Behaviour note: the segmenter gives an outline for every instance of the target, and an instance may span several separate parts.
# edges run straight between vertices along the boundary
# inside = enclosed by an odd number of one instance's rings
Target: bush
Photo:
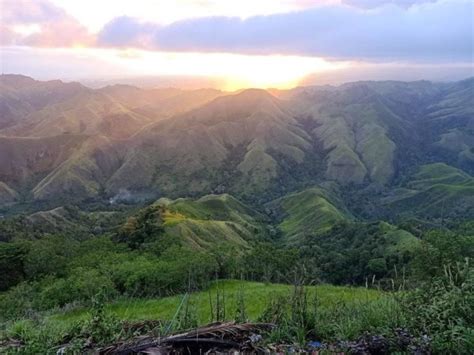
[[[297,266],[299,258],[297,250],[289,248],[279,248],[269,243],[260,243],[253,246],[252,250],[241,259],[241,268],[246,279],[270,282],[286,282],[291,281],[286,279],[289,270],[293,269]]]
[[[37,279],[48,275],[61,276],[65,275],[68,262],[75,254],[79,243],[71,238],[56,235],[54,236],[46,236],[41,239],[30,242],[29,251],[25,256],[24,263],[25,273],[29,279]]]
[[[29,283],[23,282],[12,288],[8,291],[0,295],[0,320],[4,320],[28,316],[35,307],[34,303],[38,296],[38,287],[36,283]]]
[[[469,353],[474,347],[474,268],[470,265],[468,260],[463,263],[452,264],[445,266],[443,275],[435,278],[418,289],[408,293],[404,301],[404,308],[409,318],[410,327],[421,335],[426,334],[432,338],[433,351],[440,353]]]
[[[99,292],[103,292],[109,299],[116,294],[112,281],[107,277],[100,274],[98,270],[79,268],[73,271],[72,275],[66,278],[62,278],[53,280],[45,279],[43,282],[44,285],[39,295],[40,309],[49,309],[55,307],[62,307],[69,303],[77,301],[88,302]]]
[[[111,276],[117,290],[122,293],[132,296],[160,296],[173,294],[189,290],[196,290],[202,288],[213,276],[217,266],[213,258],[206,253],[193,251],[180,247],[170,247],[159,259],[152,255],[146,255],[138,256],[123,263],[112,266]]]
[[[387,273],[387,266],[386,262],[384,258],[376,258],[369,260],[369,261],[367,265],[368,272],[375,275],[378,277],[380,277]]]
[[[444,267],[450,263],[461,262],[466,258],[474,259],[474,235],[462,235],[440,230],[434,230],[423,235],[422,243],[416,251],[416,256],[413,261],[412,266],[414,274],[419,280],[429,280],[431,277],[443,275]]]
[[[21,244],[0,242],[0,291],[4,291],[17,284],[23,280],[25,276],[24,267],[24,259],[27,252],[25,245]]]

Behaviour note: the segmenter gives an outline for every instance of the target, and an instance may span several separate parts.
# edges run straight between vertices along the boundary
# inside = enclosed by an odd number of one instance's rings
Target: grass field
[[[293,291],[293,286],[289,285],[230,280],[214,282],[208,290],[189,294],[189,304],[196,310],[198,322],[204,324],[212,321],[210,303],[211,299],[215,307],[217,293],[224,297],[225,311],[225,318],[232,321],[235,317],[238,300],[243,297],[246,311],[249,321],[257,321],[271,300],[277,297],[290,296]],[[321,314],[336,312],[340,313],[344,309],[354,309],[388,302],[392,299],[382,292],[371,289],[324,285],[310,286],[306,288],[309,302],[317,297]],[[116,315],[119,319],[133,321],[154,319],[159,320],[170,320],[175,317],[183,300],[187,296],[182,295],[151,299],[123,299],[107,305],[106,309]],[[75,310],[54,314],[47,318],[48,322],[66,324],[90,317],[87,308],[80,308]]]
[[[299,305],[295,309],[294,287],[289,285],[230,280],[213,282],[208,290],[176,296],[151,299],[143,299],[133,298],[118,300],[105,306],[105,313],[121,321],[159,320],[166,331],[170,332],[189,327],[181,323],[182,310],[187,307],[198,325],[206,324],[215,321],[217,294],[221,305],[219,320],[239,320],[238,313],[244,299],[245,319],[240,317],[240,321],[270,321],[278,324],[277,330],[270,335],[269,341],[295,341],[304,344],[308,337],[326,342],[356,339],[366,332],[385,334],[396,328],[405,325],[400,306],[393,294],[371,289],[323,285],[305,287],[306,306]],[[0,339],[19,338],[27,344],[27,349],[54,349],[72,334],[91,322],[91,313],[88,307],[66,310],[58,310],[28,319],[21,319],[1,325]],[[294,323],[296,317],[302,316],[307,320],[304,327]],[[280,314],[278,319],[268,319],[268,315]],[[213,302],[213,318],[210,306]],[[260,318],[265,312],[267,318]],[[39,344],[41,348],[33,348]]]

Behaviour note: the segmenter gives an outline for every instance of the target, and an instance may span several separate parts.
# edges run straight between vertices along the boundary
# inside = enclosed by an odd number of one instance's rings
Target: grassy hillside
[[[255,240],[258,235],[264,236],[265,230],[262,224],[264,218],[259,213],[246,206],[231,196],[225,195],[209,195],[196,200],[188,199],[180,199],[173,201],[165,201],[161,200],[156,204],[166,206],[163,216],[163,225],[166,234],[182,240],[188,245],[199,248],[209,249],[223,243],[233,245],[240,248],[248,246],[248,241]]]
[[[365,83],[354,83],[335,88],[311,88],[299,93],[293,98],[296,108],[301,110],[301,116],[310,118],[312,122],[312,135],[320,142],[326,154],[325,159],[327,165],[326,172],[327,179],[335,180],[343,184],[355,183],[360,184],[366,181],[371,181],[382,185],[390,183],[395,173],[395,152],[398,144],[407,134],[399,117],[384,103],[380,99],[377,90]]]
[[[69,157],[69,158],[43,178],[32,190],[35,200],[53,199],[55,194],[68,195],[70,200],[79,200],[84,198],[97,196],[105,186],[107,182],[120,165],[122,152],[125,147],[114,144],[114,141],[104,136],[93,136],[86,139]]]
[[[155,321],[149,332],[165,334],[216,321],[230,320],[276,322],[279,328],[271,334],[262,334],[271,342],[296,342],[305,344],[307,337],[325,342],[336,342],[343,339],[355,339],[366,331],[377,331],[403,325],[403,319],[399,316],[400,306],[392,296],[378,291],[359,288],[339,287],[322,285],[305,287],[304,291],[296,291],[291,285],[267,284],[252,282],[228,280],[213,283],[209,289],[205,291],[157,299],[133,299],[118,301],[106,306],[95,321],[102,330],[101,341],[115,342],[118,335],[122,338],[139,335],[146,327],[147,321]],[[39,350],[54,349],[66,339],[77,337],[79,345],[82,335],[79,330],[82,324],[83,333],[96,328],[90,327],[93,309],[79,308],[78,309],[54,313],[43,318],[39,323],[30,319],[19,320],[8,325],[5,330],[0,331],[0,339],[5,338],[22,339],[30,351]],[[306,319],[305,324],[298,323],[295,311]],[[132,327],[138,327],[136,333],[129,334]],[[317,334],[305,333],[317,329]],[[303,304],[291,304],[300,300]],[[108,335],[111,330],[118,333]],[[98,339],[98,334],[94,333],[94,339]],[[107,320],[107,326],[101,319]]]
[[[7,184],[12,188],[19,192],[20,188],[34,186],[39,180],[58,167],[71,156],[75,154],[79,148],[88,138],[80,135],[62,135],[57,137],[31,138],[0,137],[0,180]]]
[[[332,227],[335,223],[347,220],[351,218],[350,214],[341,207],[335,206],[343,206],[342,202],[337,194],[321,187],[314,187],[300,192],[290,194],[280,199],[276,200],[267,205],[278,215],[280,221],[279,226],[283,233],[285,241],[292,243],[297,243],[302,241],[304,236],[318,234],[326,231]]]
[[[37,81],[29,77],[18,75],[2,75],[0,77],[0,130],[20,124],[24,123],[29,115],[51,105],[57,104],[89,91],[90,90],[78,83],[65,83],[59,80],[45,81]]]
[[[406,189],[397,191],[394,195],[383,200],[390,209],[398,211],[402,214],[414,214],[422,216],[428,216],[440,218],[445,218],[457,216],[466,218],[474,216],[474,181],[473,177],[463,171],[443,163],[438,163],[421,166],[418,172],[414,174],[410,177],[405,185]]]
[[[223,93],[216,90],[204,90],[186,91],[174,89],[146,90],[124,85],[118,85],[96,90],[89,89],[77,83],[66,83],[59,81],[53,81],[43,82],[16,75],[1,75],[0,80],[0,86],[2,90],[0,97],[0,108],[2,115],[0,122],[0,135],[24,137],[39,137],[52,136],[67,133],[71,134],[104,135],[113,138],[128,138],[148,124],[194,108],[208,102]]]
[[[166,240],[200,250],[210,250],[222,246],[231,246],[240,249],[249,247],[248,241],[257,241],[266,235],[263,216],[229,195],[210,195],[197,199],[183,199],[171,200],[162,198],[152,205],[141,210],[134,216],[130,217],[123,227],[120,239],[127,242],[137,239],[147,243]],[[148,226],[154,226],[154,229],[147,230]]]

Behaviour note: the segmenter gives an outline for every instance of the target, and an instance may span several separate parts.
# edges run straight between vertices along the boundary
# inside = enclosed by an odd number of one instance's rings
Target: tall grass
[[[42,344],[47,349],[52,349],[58,345],[88,332],[83,328],[94,324],[96,333],[105,334],[110,338],[109,330],[115,331],[122,337],[133,335],[116,329],[116,324],[112,320],[139,322],[148,319],[157,319],[161,321],[159,327],[153,331],[161,335],[215,321],[264,321],[274,323],[278,325],[268,338],[271,342],[288,342],[302,344],[312,339],[330,342],[340,340],[355,339],[366,331],[380,333],[388,332],[390,328],[402,325],[397,302],[390,294],[368,289],[322,285],[318,286],[296,286],[227,280],[215,282],[208,291],[186,294],[179,296],[156,299],[143,299],[123,300],[111,305],[106,305],[98,311],[85,309],[60,313],[33,321],[23,320],[10,324],[4,336],[20,339],[28,344]],[[107,320],[107,323],[100,323],[101,319]]]

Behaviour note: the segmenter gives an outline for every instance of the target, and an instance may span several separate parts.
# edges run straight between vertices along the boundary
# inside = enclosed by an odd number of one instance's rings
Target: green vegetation
[[[218,292],[225,294],[226,320],[232,320],[235,315],[239,298],[242,294],[245,301],[247,318],[252,321],[257,321],[268,303],[278,296],[286,296],[290,294],[293,286],[289,285],[230,280],[220,280],[212,283],[209,289],[191,294],[188,300],[196,310],[196,315],[199,324],[205,324],[213,321],[210,298],[214,301]],[[135,321],[150,319],[172,319],[182,300],[185,295],[178,295],[156,299],[141,299],[121,300],[107,305],[106,309],[121,319]],[[308,297],[319,296],[321,307],[333,309],[339,304],[353,305],[359,303],[379,301],[384,297],[383,293],[370,289],[323,285],[307,287]],[[88,317],[87,308],[73,311],[48,317],[51,322],[62,322],[69,323]]]
[[[387,204],[392,210],[397,211],[402,214],[416,214],[421,216],[439,218],[469,218],[472,214],[474,210],[474,178],[465,172],[450,166],[443,163],[438,163],[421,166],[418,172],[409,178],[405,186],[411,190],[403,193],[399,196],[395,195],[387,200]]]
[[[187,199],[180,199],[173,201],[166,199],[161,199],[149,207],[142,210],[135,216],[129,217],[118,236],[119,240],[126,242],[133,248],[144,243],[150,243],[159,244],[163,239],[198,249],[209,249],[216,245],[225,244],[241,249],[248,247],[248,242],[263,238],[266,232],[263,223],[263,216],[228,195],[208,195],[197,200]]]
[[[312,188],[297,193],[288,195],[281,199],[273,201],[269,206],[279,211],[275,213],[282,215],[282,221],[279,225],[287,241],[291,243],[300,242],[304,235],[321,233],[330,229],[334,224],[349,219],[348,212],[341,211],[330,201],[337,201],[340,206],[340,200],[336,195],[321,188]]]
[[[474,241],[470,224],[466,223],[446,231],[422,232],[421,239],[405,230],[384,222],[374,223],[342,222],[323,232],[302,236],[297,247],[275,244],[269,236],[257,233],[263,225],[257,223],[254,232],[241,248],[225,235],[214,234],[212,242],[202,244],[190,243],[189,236],[175,228],[188,223],[216,223],[223,219],[249,227],[263,216],[250,217],[251,210],[231,197],[224,195],[197,199],[161,200],[130,215],[119,228],[109,229],[108,235],[74,237],[69,228],[64,229],[61,235],[38,231],[35,238],[19,232],[0,245],[2,268],[12,272],[3,274],[1,281],[0,308],[5,336],[20,339],[28,345],[25,349],[50,349],[67,339],[76,339],[80,345],[87,333],[91,334],[97,346],[131,335],[123,331],[125,323],[160,319],[168,330],[205,323],[214,320],[240,319],[273,321],[279,327],[268,336],[275,341],[304,343],[309,338],[331,343],[341,340],[355,340],[367,332],[395,339],[399,328],[405,328],[416,340],[428,333],[432,339],[431,345],[435,351],[448,350],[452,341],[461,349],[469,348],[472,334],[472,266],[468,263],[474,254]],[[308,286],[316,282],[358,286],[363,288],[324,285]],[[444,305],[447,312],[443,319],[436,315]],[[416,312],[421,303],[428,307],[425,313]],[[257,282],[221,280],[236,277]],[[95,305],[96,295],[101,297],[101,307]],[[202,231],[195,234],[204,240],[206,234]],[[108,214],[98,213],[96,217],[108,218]],[[458,321],[449,323],[450,316]],[[7,219],[2,227],[9,226]]]
[[[303,256],[311,260],[311,264],[314,269],[313,274],[315,278],[338,284],[371,284],[376,283],[385,287],[392,287],[392,280],[402,278],[406,268],[415,255],[420,241],[407,231],[399,229],[384,222],[367,224],[357,223],[343,223],[335,225],[330,231],[320,235],[309,235],[302,243],[301,252]]]
[[[80,309],[47,315],[39,320],[31,321],[17,321],[9,324],[5,330],[6,335],[25,341],[28,349],[35,347],[42,349],[50,349],[55,345],[59,345],[63,339],[74,337],[79,342],[84,333],[94,333],[93,338],[98,345],[107,341],[112,341],[117,334],[126,337],[121,327],[136,322],[158,319],[164,322],[155,331],[186,329],[185,317],[195,319],[197,325],[219,320],[231,320],[241,313],[241,307],[245,307],[245,321],[268,321],[282,325],[269,336],[278,341],[297,341],[305,345],[305,338],[313,334],[321,341],[335,341],[354,338],[366,331],[389,332],[391,328],[403,325],[404,320],[399,313],[400,309],[395,298],[390,295],[375,290],[321,285],[302,288],[295,286],[238,281],[220,281],[212,284],[208,291],[150,300],[135,299],[118,301],[98,309],[96,303],[92,304],[90,309]],[[294,316],[299,315],[306,319],[303,324]],[[97,321],[97,317],[101,317],[100,324],[92,325]]]

